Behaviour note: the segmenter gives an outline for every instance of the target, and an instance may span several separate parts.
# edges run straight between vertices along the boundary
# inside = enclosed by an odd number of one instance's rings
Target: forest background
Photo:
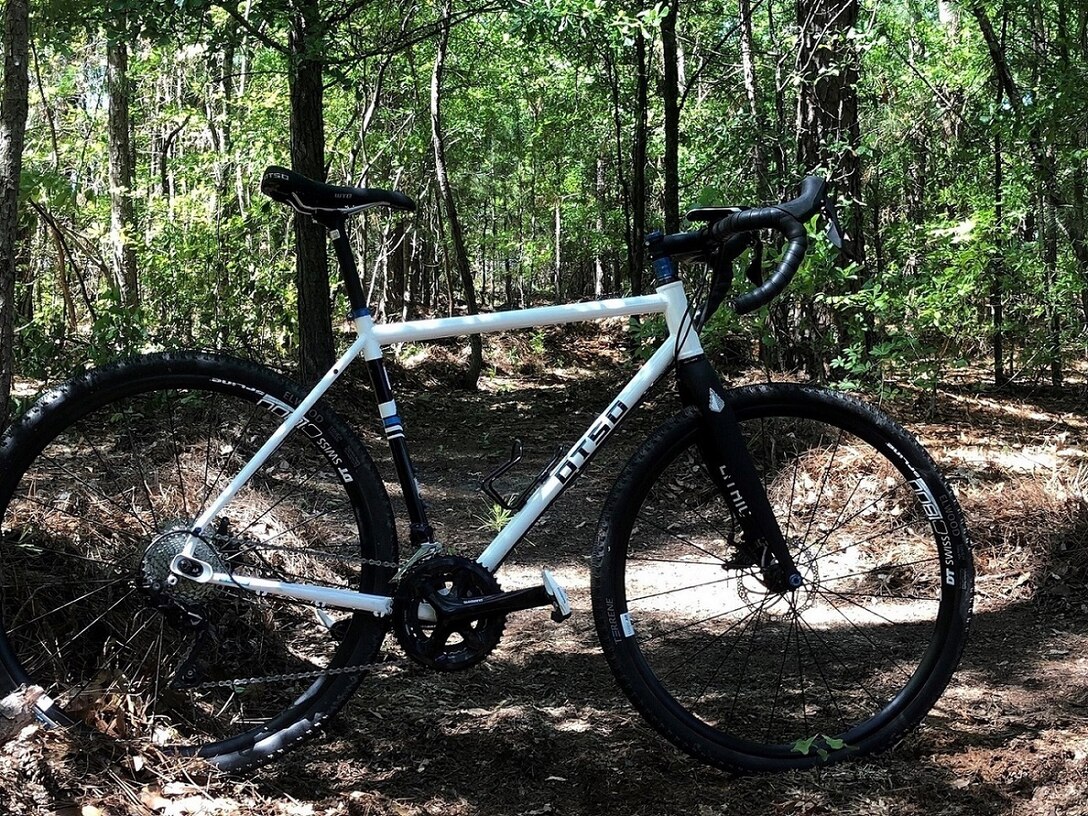
[[[314,379],[332,359],[336,322],[347,312],[341,283],[331,269],[323,230],[261,197],[257,183],[266,164],[283,164],[331,182],[402,190],[420,203],[414,216],[370,215],[357,221],[354,238],[370,303],[386,319],[509,308],[646,290],[643,231],[658,225],[675,232],[690,205],[772,202],[793,196],[804,173],[821,172],[832,180],[851,240],[842,254],[819,242],[793,288],[758,321],[722,314],[708,335],[719,358],[738,365],[757,362],[850,386],[896,377],[933,387],[955,361],[982,361],[994,381],[1049,379],[1061,385],[1069,362],[1084,358],[1088,312],[1088,7],[1078,0],[1048,0],[1023,4],[911,0],[863,5],[855,0],[688,0],[644,7],[621,0],[442,0],[438,3],[299,0],[234,3],[180,0],[172,4],[54,2],[5,4],[5,81],[0,153],[0,349],[0,406],[7,403],[13,374],[42,379],[148,347],[202,346],[298,364],[304,379]],[[475,384],[483,363],[477,340],[464,353],[464,381]],[[653,321],[636,329],[644,341],[662,329]]]

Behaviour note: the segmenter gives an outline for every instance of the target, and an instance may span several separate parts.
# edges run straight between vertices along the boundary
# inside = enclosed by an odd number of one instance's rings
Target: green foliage
[[[831,751],[840,750],[847,746],[843,740],[820,734],[806,738],[799,739],[792,745],[792,750],[805,756],[815,751],[821,760],[827,760]]]
[[[902,2],[877,5],[852,29],[828,33],[824,47],[843,57],[826,65],[823,79],[841,76],[846,59],[859,70],[858,144],[842,139],[822,145],[829,163],[855,153],[860,161],[861,202],[841,202],[845,226],[864,237],[865,261],[850,265],[816,232],[808,261],[784,298],[760,315],[739,321],[725,305],[704,332],[704,346],[717,359],[741,366],[756,360],[856,387],[892,379],[932,387],[957,360],[986,360],[994,331],[988,297],[996,279],[1001,286],[1008,366],[1033,377],[1056,355],[1083,354],[1087,274],[1076,254],[1088,225],[1083,193],[1088,169],[1088,54],[1073,35],[1079,29],[1050,2],[1034,16],[1003,6],[983,7],[1007,32],[1006,60],[1023,93],[1016,101],[995,97],[991,56],[970,12],[950,23],[929,6]],[[289,35],[296,6],[285,2],[251,4],[246,24],[207,0],[150,6],[119,0],[106,6],[56,1],[36,6],[32,104],[21,189],[27,226],[16,354],[19,372],[39,376],[148,347],[198,345],[289,359],[296,341],[293,234],[285,211],[262,200],[256,186],[266,164],[290,164]],[[610,294],[628,288],[627,245],[661,221],[664,139],[658,50],[662,3],[645,8],[603,0],[537,0],[502,12],[465,16],[452,33],[442,100],[450,170],[473,272],[485,309],[593,297],[598,269]],[[435,7],[388,8],[322,0],[320,56],[325,64],[326,161],[330,180],[400,189],[420,202],[419,216],[401,221],[378,215],[359,220],[354,239],[368,294],[379,311],[410,315],[455,313],[464,299],[447,257],[448,231],[434,191],[429,104]],[[699,3],[683,5],[678,23],[686,57],[680,148],[681,206],[746,203],[792,194],[802,173],[792,119],[803,79],[793,57],[803,39],[794,4],[773,0],[753,15],[755,111],[742,83],[737,10]],[[130,230],[140,276],[141,309],[122,309],[112,281],[105,42],[122,34],[130,44],[136,225]],[[646,224],[633,223],[634,137],[639,124],[635,41],[647,41],[649,88]],[[643,356],[665,336],[660,318],[633,323],[632,344]],[[994,138],[1003,142],[1002,215],[998,219],[994,185]],[[752,170],[757,146],[769,161],[770,177],[760,180]],[[1052,217],[1056,261],[1046,261],[1047,219]],[[395,283],[399,241],[403,242],[407,278]],[[774,264],[776,248],[768,246],[765,272]],[[343,293],[334,281],[334,296],[342,314]]]

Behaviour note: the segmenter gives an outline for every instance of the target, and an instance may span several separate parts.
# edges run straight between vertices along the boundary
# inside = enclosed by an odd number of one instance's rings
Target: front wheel
[[[39,718],[54,724],[85,724],[111,736],[203,757],[222,769],[237,770],[261,763],[304,739],[342,706],[381,647],[387,622],[367,613],[346,613],[237,589],[183,581],[171,584],[169,565],[187,543],[190,527],[306,393],[271,370],[238,360],[202,354],[177,353],[148,356],[83,374],[46,395],[12,428],[0,445],[0,691],[27,682],[44,687]],[[320,584],[372,593],[386,592],[396,561],[395,530],[384,486],[361,443],[325,404],[319,402],[213,522],[195,553],[222,571],[282,581]]]
[[[602,513],[594,559],[593,601],[596,626],[607,660],[627,696],[657,730],[688,753],[712,765],[734,771],[772,771],[813,766],[886,749],[920,721],[946,687],[963,651],[971,614],[974,566],[958,501],[917,441],[883,414],[844,395],[804,386],[777,384],[736,389],[727,394],[804,584],[793,591],[768,586],[707,467],[700,447],[701,416],[690,408],[661,426],[625,466]]]

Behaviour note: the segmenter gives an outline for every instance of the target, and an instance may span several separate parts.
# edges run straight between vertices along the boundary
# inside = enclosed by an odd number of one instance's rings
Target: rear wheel
[[[200,354],[161,354],[86,373],[48,394],[11,429],[0,450],[0,683],[42,685],[47,695],[39,705],[41,719],[60,724],[85,723],[111,736],[148,742],[235,770],[257,764],[302,740],[344,703],[378,653],[386,632],[386,621],[368,613],[353,614],[184,580],[170,586],[169,563],[185,544],[189,525],[244,465],[306,392],[270,370],[242,361]],[[195,553],[223,570],[283,581],[324,584],[387,594],[397,553],[392,513],[382,482],[361,444],[328,407],[319,403],[226,508]]]
[[[771,771],[830,762],[887,748],[922,719],[948,683],[962,653],[969,624],[973,584],[972,558],[958,503],[923,448],[886,416],[843,395],[791,384],[736,389],[728,394],[779,523],[805,584],[795,591],[768,587],[706,466],[700,443],[700,416],[690,409],[664,424],[633,457],[619,477],[603,512],[595,555],[593,593],[595,619],[605,654],[624,691],[652,725],[682,749],[718,767],[742,771]]]

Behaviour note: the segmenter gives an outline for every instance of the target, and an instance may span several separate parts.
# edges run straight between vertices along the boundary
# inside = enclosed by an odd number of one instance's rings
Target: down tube
[[[543,513],[573,481],[596,451],[636,405],[646,392],[662,377],[675,360],[675,339],[671,336],[639,370],[607,408],[599,415],[586,432],[573,446],[543,484],[530,496],[525,505],[492,541],[476,561],[494,573],[510,552]]]

